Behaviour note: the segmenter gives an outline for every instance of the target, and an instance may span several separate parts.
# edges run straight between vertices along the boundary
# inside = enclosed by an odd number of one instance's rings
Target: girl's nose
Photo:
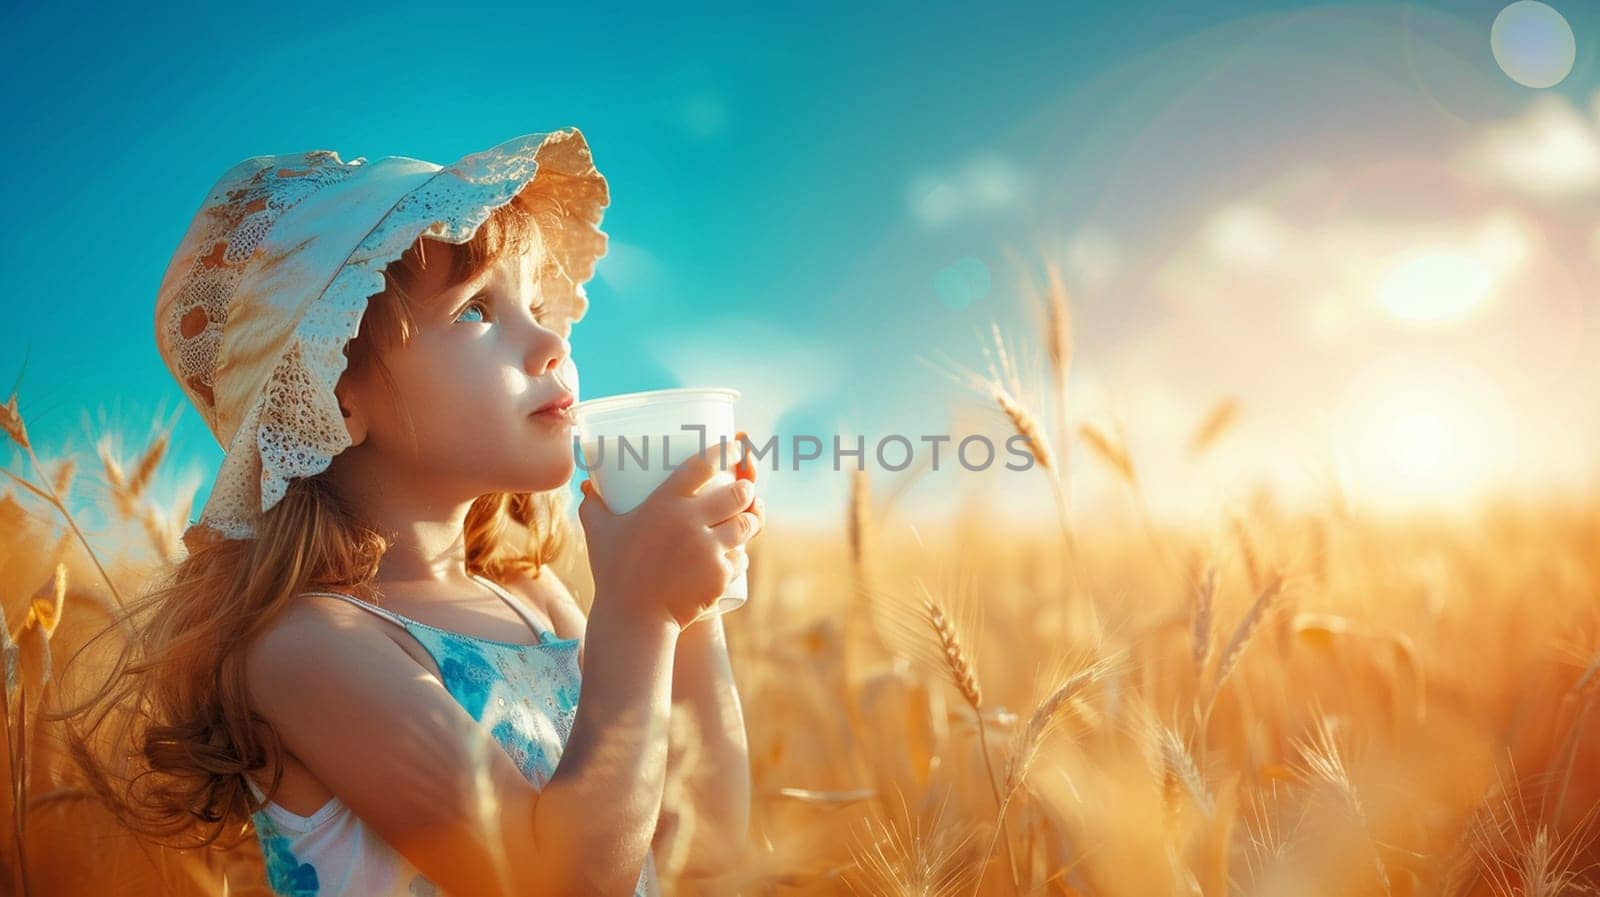
[[[534,376],[541,376],[556,370],[570,354],[570,345],[567,339],[554,331],[541,327],[536,327],[525,362],[525,367],[528,373]]]

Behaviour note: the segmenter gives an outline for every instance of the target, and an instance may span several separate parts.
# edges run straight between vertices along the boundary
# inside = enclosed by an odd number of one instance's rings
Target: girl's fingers
[[[746,543],[758,532],[762,524],[760,518],[750,512],[742,512],[718,524],[710,527],[710,531],[724,549],[733,549]]]
[[[750,510],[755,491],[754,484],[744,480],[736,480],[730,484],[710,489],[694,499],[701,507],[706,525],[714,525],[725,521],[742,511]]]
[[[741,430],[736,433],[735,439],[739,444],[742,450],[740,459],[734,467],[737,478],[754,482],[756,478],[755,460],[747,448],[749,441],[746,431]]]

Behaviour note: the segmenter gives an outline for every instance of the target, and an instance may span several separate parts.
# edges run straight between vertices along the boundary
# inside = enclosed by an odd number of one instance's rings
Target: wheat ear
[[[1005,842],[1008,866],[1014,887],[1017,882],[1017,872],[1004,813],[1006,802],[1002,799],[991,756],[982,709],[982,689],[978,677],[957,630],[939,602],[930,596],[925,596],[922,605],[927,621],[937,640],[950,674],[958,690],[973,710],[976,718],[981,752],[991,790],[997,809],[1001,813],[998,828]],[[982,873],[980,866],[979,879],[981,885]]]
[[[1219,658],[1217,670],[1202,715],[1202,721],[1208,721],[1212,710],[1223,685],[1236,666],[1267,612],[1282,590],[1283,582],[1281,574],[1274,573],[1264,589],[1260,592],[1247,613],[1236,627]]]

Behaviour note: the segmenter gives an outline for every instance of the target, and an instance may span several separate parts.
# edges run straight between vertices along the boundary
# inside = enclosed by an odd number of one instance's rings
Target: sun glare
[[[1494,282],[1488,264],[1475,256],[1457,252],[1435,251],[1413,256],[1400,263],[1385,277],[1378,287],[1377,300],[1384,309],[1399,319],[1415,322],[1440,322],[1460,318],[1480,307],[1488,298]]]
[[[1514,432],[1508,409],[1490,381],[1474,369],[1454,364],[1393,363],[1377,366],[1356,379],[1346,393],[1340,445],[1356,490],[1373,503],[1392,506],[1450,505],[1479,498],[1503,471]]]

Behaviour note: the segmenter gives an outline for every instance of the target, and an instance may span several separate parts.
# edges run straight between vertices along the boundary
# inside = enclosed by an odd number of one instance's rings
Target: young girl
[[[163,358],[228,453],[199,522],[184,535],[189,555],[129,613],[130,645],[96,706],[138,721],[129,768],[97,757],[96,725],[74,731],[75,751],[102,797],[137,831],[210,843],[255,829],[272,891],[284,895],[524,895],[657,893],[651,841],[661,809],[670,714],[689,714],[700,735],[699,762],[688,783],[697,807],[688,873],[721,871],[738,855],[748,819],[749,775],[742,715],[719,618],[693,622],[743,569],[740,550],[762,527],[765,510],[750,481],[708,485],[721,462],[717,445],[680,467],[634,512],[613,516],[586,480],[579,512],[596,590],[588,619],[548,564],[564,547],[564,489],[575,469],[569,412],[579,382],[568,338],[588,305],[582,286],[606,248],[599,221],[609,193],[580,132],[572,129],[518,138],[444,167],[401,157],[345,162],[329,151],[249,158],[228,171],[207,198],[166,273],[157,305],[157,339]]]

